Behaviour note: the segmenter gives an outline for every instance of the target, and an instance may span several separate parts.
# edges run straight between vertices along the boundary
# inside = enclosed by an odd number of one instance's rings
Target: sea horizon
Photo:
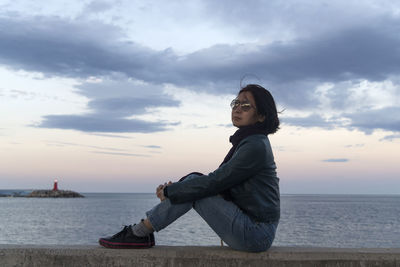
[[[363,196],[400,196],[400,193],[354,193],[350,192],[344,193],[307,193],[301,192],[299,193],[280,193],[281,196],[299,195],[310,196],[327,195],[338,196],[342,195],[346,196],[351,195],[358,196],[356,195]],[[153,192],[131,192],[125,191],[127,192],[119,191],[82,191],[70,189],[66,189],[62,188],[58,190],[62,190],[75,191],[84,194],[90,194],[94,193],[105,194],[156,194]],[[34,189],[30,188],[0,188],[0,193],[3,191],[11,191],[9,192],[18,191],[24,191],[45,190],[53,190],[50,188],[36,188]]]

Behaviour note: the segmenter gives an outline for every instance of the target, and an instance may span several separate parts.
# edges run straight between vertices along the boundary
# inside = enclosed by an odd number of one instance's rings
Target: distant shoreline
[[[0,197],[23,198],[83,198],[85,197],[81,194],[74,191],[68,190],[0,190]]]
[[[7,190],[0,190],[0,197],[25,197],[31,193],[35,190],[29,190],[7,189],[9,190],[5,189]]]

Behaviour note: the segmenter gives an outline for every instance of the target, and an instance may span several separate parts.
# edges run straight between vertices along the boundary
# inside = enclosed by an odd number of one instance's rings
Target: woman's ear
[[[264,122],[265,118],[265,116],[263,115],[258,115],[258,122]]]

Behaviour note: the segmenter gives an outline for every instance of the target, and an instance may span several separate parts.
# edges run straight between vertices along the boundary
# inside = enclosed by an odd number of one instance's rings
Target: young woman
[[[164,184],[156,188],[156,195],[162,202],[146,213],[147,218],[134,225],[125,226],[123,230],[113,236],[99,239],[100,245],[110,248],[147,248],[155,245],[153,232],[162,230],[192,208],[202,217],[221,239],[233,249],[252,252],[259,252],[267,250],[271,245],[274,239],[280,216],[280,205],[279,180],[276,174],[276,167],[268,135],[276,132],[279,128],[279,121],[276,106],[273,98],[269,91],[258,85],[251,84],[241,89],[236,99],[232,100],[232,122],[238,129],[230,139],[232,147],[217,170],[206,175],[198,173],[193,173],[184,177],[178,182]]]

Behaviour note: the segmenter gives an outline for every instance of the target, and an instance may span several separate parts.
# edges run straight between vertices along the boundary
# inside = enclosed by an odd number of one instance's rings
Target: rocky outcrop
[[[33,191],[31,190],[1,190],[0,188],[0,197],[26,197],[28,195]]]
[[[29,194],[25,197],[29,197],[48,198],[80,198],[84,197],[84,196],[76,192],[67,190],[34,190]]]

